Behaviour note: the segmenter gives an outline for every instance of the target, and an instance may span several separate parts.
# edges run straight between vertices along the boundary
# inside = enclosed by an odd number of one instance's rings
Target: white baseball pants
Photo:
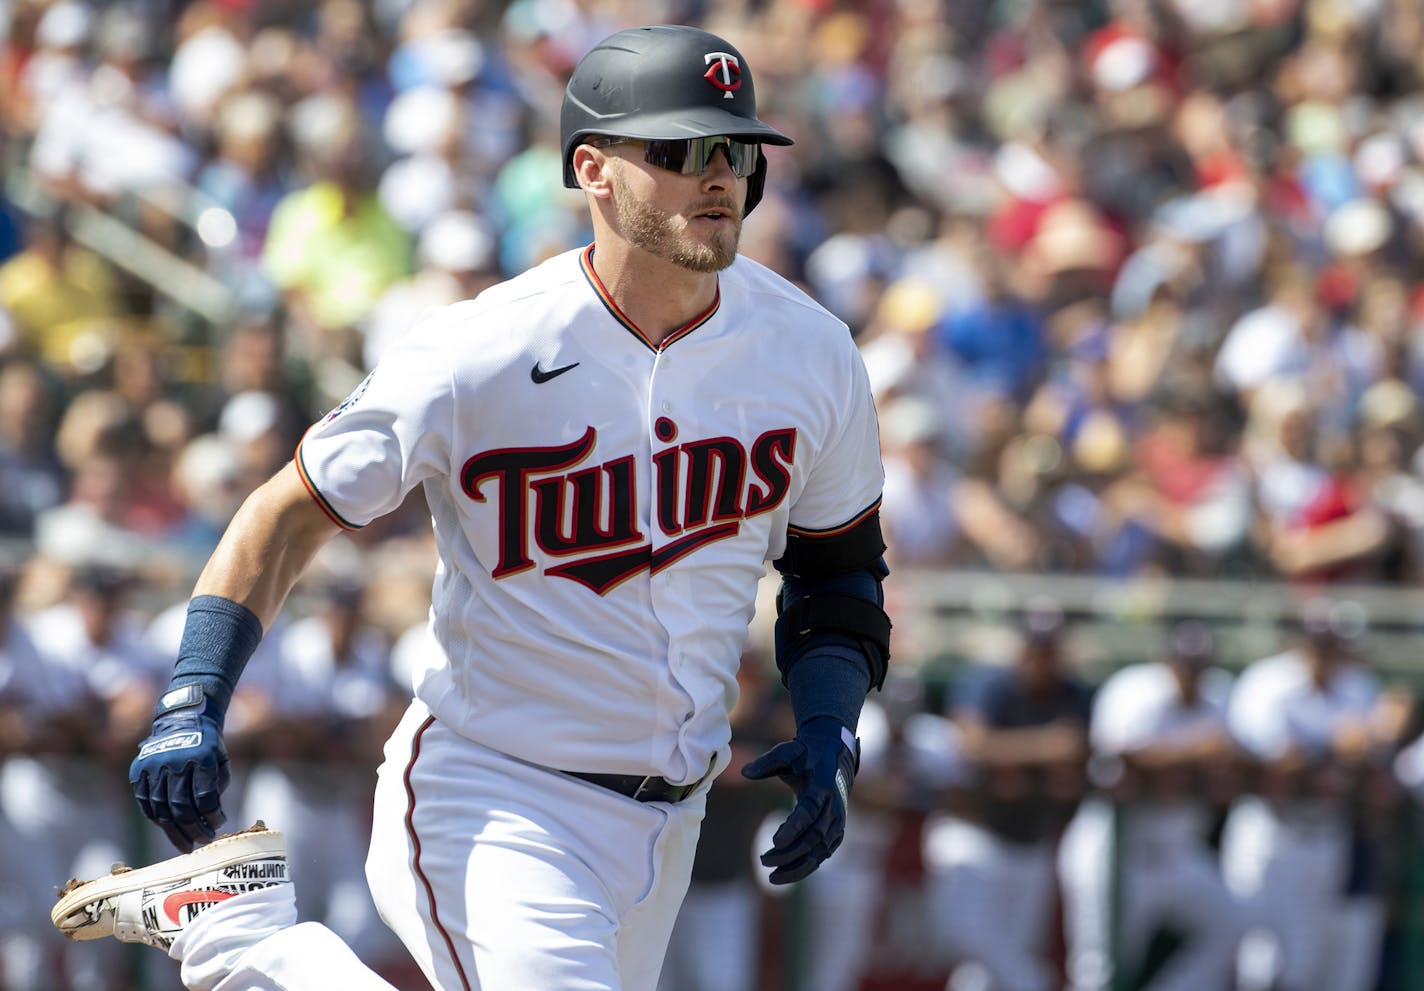
[[[884,864],[877,861],[863,862],[854,856],[859,850],[846,851],[844,847],[804,882],[803,893],[806,916],[805,987],[814,991],[856,991],[868,970],[876,938],[875,919],[880,909],[885,880]],[[853,819],[848,828],[856,828]]]
[[[980,825],[948,816],[927,830],[925,851],[935,935],[952,962],[972,961],[982,966],[996,991],[1049,991],[1052,980],[1045,952],[1055,884],[1054,843],[1047,841],[1030,844],[1010,843]]]
[[[751,880],[730,880],[724,882],[693,884],[680,909],[672,935],[665,965],[659,984],[659,991],[752,991],[757,985],[756,974],[759,957],[760,892]]]
[[[1364,991],[1375,983],[1385,915],[1376,897],[1364,896],[1346,899],[1342,893],[1349,866],[1350,830],[1343,813],[1302,807],[1278,808],[1261,798],[1249,797],[1238,800],[1228,817],[1222,839],[1222,863],[1226,880],[1245,902],[1256,930],[1247,934],[1239,957],[1238,984],[1248,991],[1273,985],[1310,991]]]
[[[1064,836],[1060,852],[1060,872],[1064,901],[1070,984],[1073,991],[1104,991],[1114,986],[1116,967],[1123,964],[1133,974],[1143,962],[1155,928],[1166,924],[1179,932],[1186,940],[1147,987],[1147,991],[1192,991],[1229,986],[1237,944],[1245,927],[1244,913],[1223,880],[1214,855],[1204,842],[1185,841],[1179,836],[1158,840],[1130,831],[1125,844],[1115,837],[1114,810],[1105,802],[1091,799],[1082,806]],[[1113,909],[1113,857],[1118,856],[1120,903]]]
[[[511,758],[455,734],[415,701],[391,737],[379,773],[367,876],[379,911],[439,991],[526,991],[538,987],[569,991],[654,991],[675,919],[687,888],[705,801],[701,792],[677,804],[637,802],[595,785]]]
[[[346,991],[396,991],[392,986],[367,968],[340,938],[318,923],[298,924],[293,885],[278,885],[241,894],[210,908],[197,917],[175,941],[168,954],[181,963],[181,978],[188,991],[316,991],[338,987]]]

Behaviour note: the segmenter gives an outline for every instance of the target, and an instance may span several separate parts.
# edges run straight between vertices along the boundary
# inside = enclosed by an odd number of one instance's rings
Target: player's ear
[[[611,158],[604,150],[582,143],[574,149],[572,157],[572,167],[580,187],[596,196],[607,195],[611,181],[610,171],[611,165]]]

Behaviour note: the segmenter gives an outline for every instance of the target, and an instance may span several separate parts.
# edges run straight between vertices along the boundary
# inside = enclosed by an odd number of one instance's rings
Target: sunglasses
[[[654,166],[683,174],[700,175],[706,171],[717,149],[723,148],[734,174],[739,178],[748,178],[756,169],[759,153],[760,143],[740,141],[723,135],[685,139],[658,139],[641,141],[645,145],[644,160]],[[606,137],[593,139],[587,142],[590,146],[602,148],[633,142],[640,140],[626,137]]]

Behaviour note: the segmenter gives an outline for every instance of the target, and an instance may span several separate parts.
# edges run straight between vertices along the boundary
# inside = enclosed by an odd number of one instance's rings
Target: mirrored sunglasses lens
[[[649,140],[646,147],[645,161],[657,167],[677,172],[690,172],[686,165],[693,159],[690,153],[693,141]]]
[[[745,178],[751,175],[756,165],[758,146],[753,143],[734,141],[729,141],[726,146],[729,160],[735,175],[740,178]]]
[[[694,139],[695,148],[699,174],[707,169],[717,148],[724,148],[734,174],[740,178],[746,178],[755,170],[757,144],[738,141],[721,135],[707,138]]]
[[[681,141],[655,140],[647,142],[646,161],[658,167],[686,174],[701,174],[706,171],[717,148],[724,148],[734,174],[740,178],[747,178],[756,168],[758,144],[738,141],[721,136],[706,138],[698,138]]]

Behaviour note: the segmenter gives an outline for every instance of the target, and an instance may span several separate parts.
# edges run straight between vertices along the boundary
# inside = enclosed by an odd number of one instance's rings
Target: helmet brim
[[[741,140],[788,147],[794,143],[793,139],[760,120],[710,108],[683,108],[674,112],[659,114],[639,114],[636,119],[623,122],[610,120],[608,129],[591,130],[586,133],[597,133],[643,140],[669,139],[674,140],[697,137],[726,136]]]

